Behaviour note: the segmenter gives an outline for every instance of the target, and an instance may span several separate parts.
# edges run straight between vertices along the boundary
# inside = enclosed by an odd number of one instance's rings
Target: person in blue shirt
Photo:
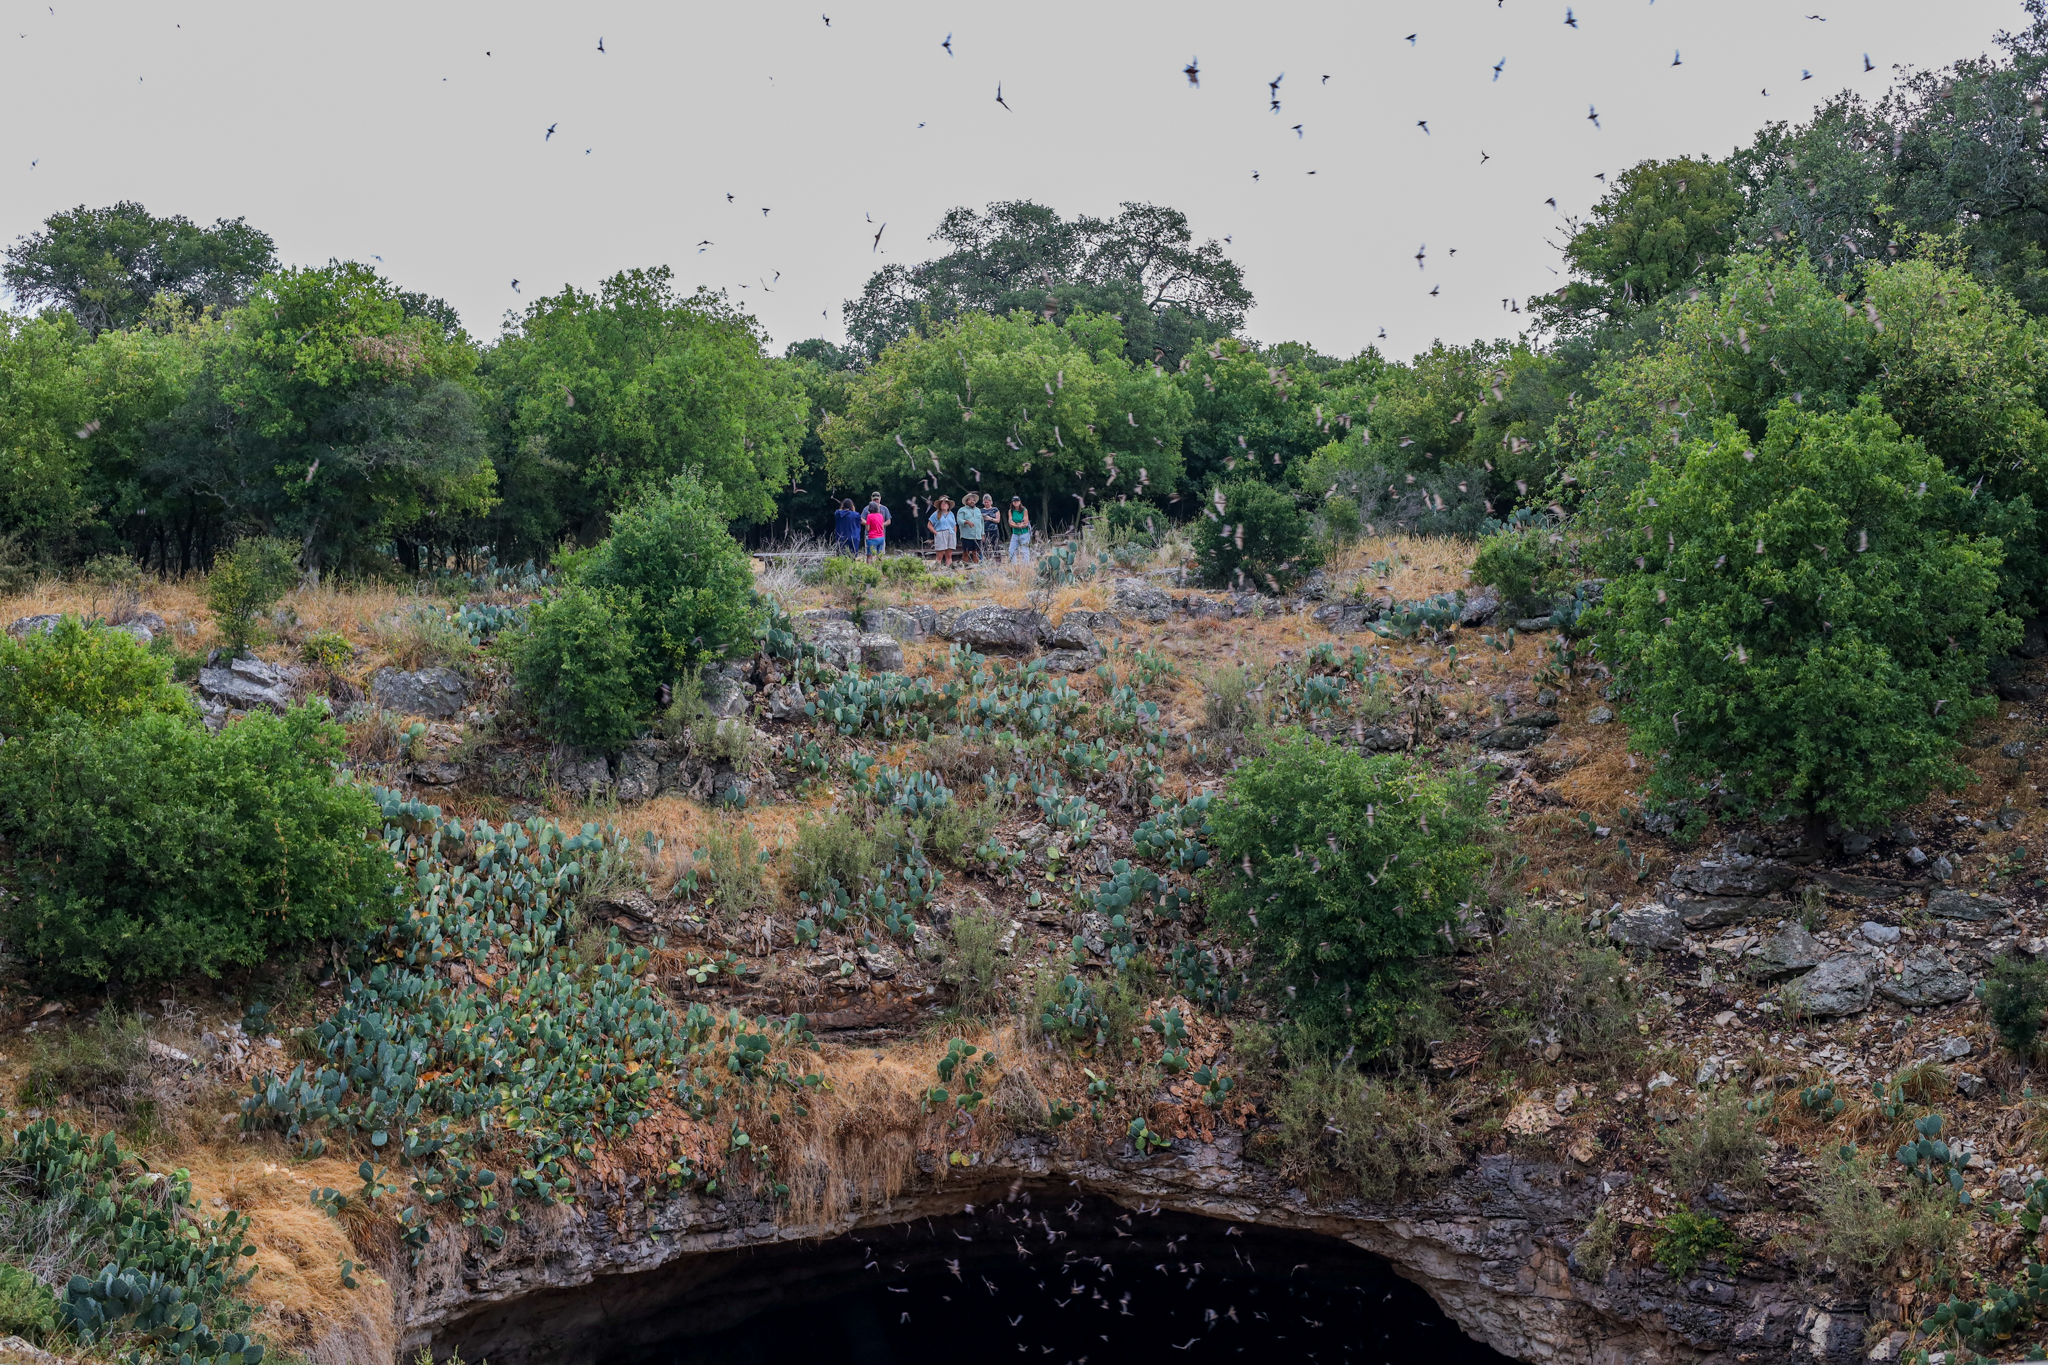
[[[862,528],[861,519],[850,499],[843,499],[834,513],[835,529],[835,547],[838,552],[857,556],[861,551]]]

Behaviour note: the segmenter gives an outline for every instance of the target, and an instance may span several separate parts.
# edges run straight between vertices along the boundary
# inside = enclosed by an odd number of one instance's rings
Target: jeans
[[[884,552],[885,538],[869,538],[866,542],[867,555],[871,557],[880,555]]]
[[[1006,556],[1010,562],[1032,563],[1031,546],[1031,533],[1028,529],[1011,533]]]

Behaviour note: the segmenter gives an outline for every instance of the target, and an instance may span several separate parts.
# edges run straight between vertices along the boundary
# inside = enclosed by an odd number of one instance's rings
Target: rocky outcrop
[[[379,670],[370,681],[371,698],[382,708],[401,714],[445,719],[459,714],[467,698],[467,681],[452,669],[435,667],[411,672],[390,668]]]
[[[1464,1331],[1514,1359],[1573,1365],[1651,1365],[1740,1359],[1766,1365],[1859,1361],[1866,1319],[1861,1303],[1769,1274],[1751,1278],[1711,1261],[1683,1281],[1620,1256],[1597,1282],[1574,1268],[1572,1244],[1600,1201],[1629,1182],[1629,1175],[1505,1154],[1485,1155],[1426,1197],[1379,1208],[1354,1201],[1318,1205],[1243,1156],[1237,1134],[1225,1132],[1211,1144],[1186,1139],[1147,1159],[1123,1144],[1092,1155],[1070,1152],[1041,1137],[1016,1138],[1002,1151],[950,1171],[926,1155],[910,1187],[885,1204],[814,1221],[779,1221],[769,1207],[699,1195],[648,1203],[600,1187],[584,1190],[578,1207],[555,1207],[510,1229],[504,1247],[493,1250],[440,1229],[417,1266],[392,1268],[404,1359],[422,1347],[504,1365],[579,1365],[677,1338],[685,1321],[706,1332],[733,1325],[751,1310],[802,1311],[805,1243],[928,1219],[947,1220],[1034,1191],[1045,1204],[1098,1195],[1121,1205],[1330,1237],[1375,1254],[1428,1293]],[[783,1257],[752,1306],[737,1302],[735,1266],[772,1254]],[[1010,1254],[1001,1237],[987,1253],[963,1234],[940,1255]],[[718,1286],[715,1305],[696,1297],[707,1283]],[[636,908],[618,907],[617,917],[637,925]]]
[[[1048,629],[1044,618],[1031,610],[996,606],[982,606],[938,614],[936,633],[985,653],[1027,654],[1035,651]]]
[[[291,705],[290,687],[299,675],[299,669],[272,665],[255,658],[239,657],[222,664],[202,668],[197,678],[197,689],[202,699],[233,711],[250,711],[264,707],[281,713]]]

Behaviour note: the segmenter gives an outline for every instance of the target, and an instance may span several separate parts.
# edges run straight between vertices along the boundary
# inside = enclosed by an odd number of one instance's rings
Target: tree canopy
[[[275,267],[273,239],[239,217],[202,227],[179,215],[160,219],[132,200],[101,208],[79,207],[47,218],[42,231],[22,237],[7,251],[0,277],[22,303],[65,308],[91,334],[132,326],[142,320],[159,294],[170,294],[189,306],[219,311],[241,302],[259,279]]]

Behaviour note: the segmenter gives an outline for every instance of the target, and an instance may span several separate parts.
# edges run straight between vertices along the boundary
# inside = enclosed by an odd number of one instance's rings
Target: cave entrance
[[[1040,1189],[959,1213],[873,1228],[818,1243],[780,1245],[687,1259],[641,1275],[617,1277],[526,1305],[522,1322],[456,1324],[436,1346],[461,1346],[463,1359],[534,1365],[912,1365],[974,1353],[979,1365],[1074,1365],[1135,1360],[1308,1360],[1323,1365],[1393,1365],[1427,1358],[1433,1365],[1504,1365],[1510,1359],[1465,1336],[1424,1291],[1396,1275],[1385,1261],[1335,1238],[1142,1209]]]

